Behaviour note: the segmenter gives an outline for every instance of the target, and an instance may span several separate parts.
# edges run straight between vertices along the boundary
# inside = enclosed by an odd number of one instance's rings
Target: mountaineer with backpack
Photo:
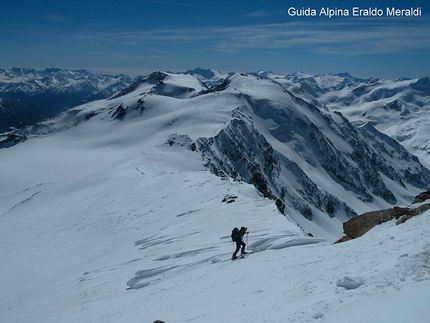
[[[239,250],[240,248],[241,250],[241,256],[247,254],[245,251],[246,244],[245,243],[242,239],[244,235],[249,233],[246,227],[241,227],[240,231],[236,226],[232,231],[231,237],[232,241],[236,243],[236,249],[232,256],[232,260],[234,260],[238,258],[236,255]]]

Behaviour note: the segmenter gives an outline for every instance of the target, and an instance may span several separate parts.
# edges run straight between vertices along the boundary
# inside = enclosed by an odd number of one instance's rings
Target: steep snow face
[[[208,89],[206,86],[196,78],[192,76],[187,75],[167,74],[153,89],[154,93],[160,95],[173,97],[182,99],[189,98],[196,95],[197,93]]]
[[[429,148],[428,143],[430,139],[429,135],[430,121],[430,80],[427,76],[422,78],[413,80],[401,79],[395,81],[374,79],[352,82],[344,87],[335,87],[328,91],[322,90],[318,87],[311,88],[299,80],[293,82],[283,81],[283,85],[293,91],[295,95],[299,96],[317,105],[325,106],[334,111],[340,111],[351,121],[361,124],[370,123],[380,131],[388,135],[401,143],[411,152],[419,157],[422,162],[429,166],[428,154]]]

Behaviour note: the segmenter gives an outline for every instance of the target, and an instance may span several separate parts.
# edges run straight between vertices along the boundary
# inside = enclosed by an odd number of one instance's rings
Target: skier
[[[245,234],[248,234],[247,229],[246,227],[241,227],[241,229],[239,231],[236,227],[233,231],[232,234],[232,239],[236,244],[236,249],[232,256],[232,260],[234,260],[238,258],[236,255],[240,248],[241,250],[241,256],[248,254],[245,251],[246,244],[244,243],[242,239]]]

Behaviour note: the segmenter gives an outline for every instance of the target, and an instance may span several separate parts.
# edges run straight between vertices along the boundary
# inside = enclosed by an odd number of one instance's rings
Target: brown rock
[[[354,239],[350,237],[346,235],[347,236],[344,236],[338,240],[333,243],[335,244],[348,241]]]
[[[421,203],[429,199],[430,199],[430,191],[426,191],[421,193],[417,196],[415,198],[412,203],[414,204],[417,203]]]
[[[356,238],[361,236],[375,226],[391,220],[395,218],[397,219],[406,213],[410,209],[406,208],[395,207],[390,209],[375,211],[368,212],[358,216],[352,218],[343,224],[344,233],[348,236],[352,238]]]
[[[394,219],[397,219],[396,225],[400,224],[415,216],[419,215],[430,209],[430,203],[426,203],[416,208],[396,207],[390,209],[368,212],[352,218],[343,224],[343,227],[345,236],[334,243],[344,242],[361,236],[371,229],[375,226]],[[426,198],[424,194],[422,198]],[[429,194],[430,192],[424,192]]]
[[[411,218],[417,215],[419,215],[430,209],[430,204],[424,204],[417,208],[413,209],[410,210],[399,219],[396,222],[397,225],[405,222]]]

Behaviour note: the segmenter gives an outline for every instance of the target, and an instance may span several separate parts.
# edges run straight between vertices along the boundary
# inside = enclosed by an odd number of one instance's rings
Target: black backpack
[[[240,238],[239,234],[239,230],[236,226],[232,231],[231,236],[232,241],[235,242],[239,240]]]

